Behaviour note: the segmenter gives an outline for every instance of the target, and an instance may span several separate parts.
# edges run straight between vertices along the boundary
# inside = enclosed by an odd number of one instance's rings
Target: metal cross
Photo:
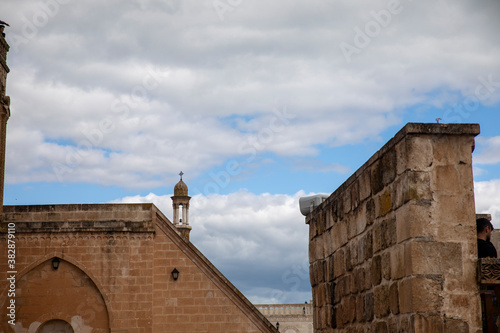
[[[180,178],[182,181],[182,177],[184,173],[181,171],[179,174],[181,178]]]

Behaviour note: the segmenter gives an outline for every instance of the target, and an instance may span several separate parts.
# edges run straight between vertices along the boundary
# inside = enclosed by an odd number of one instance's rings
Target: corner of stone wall
[[[313,289],[314,322],[315,332],[329,332],[333,329],[369,329],[377,332],[389,330],[421,332],[455,328],[457,333],[480,330],[480,307],[477,284],[475,280],[476,256],[475,213],[472,174],[472,153],[475,137],[479,132],[479,126],[474,124],[419,124],[409,123],[374,155],[322,204],[306,217],[310,230],[309,256],[311,284]]]

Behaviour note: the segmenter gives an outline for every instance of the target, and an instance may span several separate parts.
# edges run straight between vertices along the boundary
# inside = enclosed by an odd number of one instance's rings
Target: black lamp
[[[178,279],[179,275],[179,271],[175,268],[174,269],[171,273],[174,281],[176,281]]]
[[[57,270],[59,268],[60,260],[58,257],[54,257],[52,261],[52,266],[54,270]]]
[[[278,330],[279,332],[279,325],[280,325],[278,321],[276,324],[277,331]]]

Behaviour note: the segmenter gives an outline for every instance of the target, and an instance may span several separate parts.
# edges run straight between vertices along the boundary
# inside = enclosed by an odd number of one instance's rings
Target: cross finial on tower
[[[180,180],[182,180],[182,177],[184,173],[182,171],[178,174],[180,175]]]

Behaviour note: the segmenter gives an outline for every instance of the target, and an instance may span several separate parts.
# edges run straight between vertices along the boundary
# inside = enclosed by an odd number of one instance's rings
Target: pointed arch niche
[[[109,332],[110,327],[108,311],[103,296],[91,278],[79,268],[66,260],[59,258],[59,267],[54,270],[51,257],[26,273],[16,282],[16,326],[24,327],[29,332],[45,332],[44,326],[65,326],[65,332],[72,332],[76,333],[85,332]],[[6,316],[5,310],[1,309],[2,317]]]

